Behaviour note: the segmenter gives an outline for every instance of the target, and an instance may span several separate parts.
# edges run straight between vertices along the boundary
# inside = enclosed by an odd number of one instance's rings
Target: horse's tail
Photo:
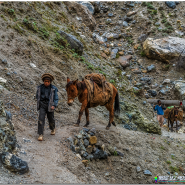
[[[118,90],[115,98],[114,109],[114,113],[119,116],[120,112],[120,106],[119,101],[119,97]]]

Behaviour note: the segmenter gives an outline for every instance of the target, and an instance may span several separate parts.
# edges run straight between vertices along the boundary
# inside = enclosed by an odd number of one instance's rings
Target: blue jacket
[[[58,90],[55,86],[51,84],[51,90],[49,98],[48,111],[48,112],[52,112],[55,111],[50,108],[53,106],[56,108],[58,104],[58,93],[57,95]],[[40,110],[40,100],[41,90],[41,86],[44,84],[42,84],[38,86],[37,89],[36,97],[37,101],[37,110]]]
[[[164,111],[162,111],[166,109],[167,108],[163,108],[161,104],[161,106],[157,105],[154,107],[155,112],[157,109],[157,114],[160,115],[164,115]]]

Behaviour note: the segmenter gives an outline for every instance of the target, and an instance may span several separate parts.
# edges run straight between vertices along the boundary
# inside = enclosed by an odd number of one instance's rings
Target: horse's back
[[[164,118],[168,119],[169,114],[171,110],[167,108],[164,112]]]
[[[91,107],[95,107],[99,105],[102,106],[106,104],[112,96],[113,94],[113,87],[111,83],[107,82],[106,81],[106,85],[104,87],[99,85],[95,83],[90,80],[85,80],[86,85],[88,90],[88,100],[90,103]]]

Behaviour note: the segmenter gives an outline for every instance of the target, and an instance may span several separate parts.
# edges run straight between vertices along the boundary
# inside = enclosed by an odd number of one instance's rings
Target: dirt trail
[[[68,170],[60,165],[59,161],[63,161],[65,153],[63,154],[58,150],[62,147],[63,152],[66,152],[70,149],[68,149],[63,145],[59,142],[68,134],[68,131],[66,131],[67,127],[64,128],[60,129],[58,129],[56,135],[54,136],[50,135],[50,131],[48,129],[45,133],[44,141],[42,142],[38,142],[37,139],[38,135],[33,131],[37,128],[32,129],[28,128],[27,127],[28,131],[26,133],[26,139],[32,140],[31,141],[31,143],[25,143],[23,139],[23,134],[19,132],[17,132],[17,137],[19,142],[22,146],[22,150],[23,150],[28,154],[23,157],[24,153],[22,156],[23,160],[25,160],[29,163],[30,171],[28,175],[29,176],[30,174],[29,182],[33,178],[34,181],[32,183],[38,182],[41,183],[84,183]]]
[[[43,142],[38,142],[37,139],[38,136],[36,132],[37,126],[32,126],[24,125],[20,122],[13,121],[15,122],[15,127],[18,143],[20,150],[18,150],[18,155],[24,160],[28,162],[30,171],[26,175],[22,176],[23,179],[22,183],[83,183],[83,181],[75,175],[70,172],[67,168],[61,166],[62,161],[65,161],[65,155],[69,149],[59,141],[63,141],[65,137],[69,136],[70,131],[68,131],[69,127],[58,128],[55,136],[50,135],[50,131],[48,128],[46,129]],[[14,180],[18,183],[20,179],[20,176],[15,175]],[[61,150],[62,152],[58,151]]]
[[[73,137],[82,129],[85,122],[85,117],[84,115],[79,128],[72,126],[77,116],[71,116],[70,112],[66,114],[60,114],[56,113],[56,126],[57,130],[55,136],[50,135],[50,132],[47,121],[46,124],[43,143],[36,140],[38,136],[37,131],[37,123],[30,125],[29,121],[22,119],[21,123],[17,117],[13,117],[12,123],[13,121],[16,132],[18,143],[20,147],[17,151],[19,156],[28,163],[30,171],[24,175],[19,175],[11,173],[7,173],[7,170],[3,166],[1,175],[3,176],[1,183],[83,183],[153,183],[153,176],[165,174],[168,167],[165,163],[166,159],[173,153],[177,156],[179,161],[175,161],[173,165],[179,165],[183,157],[181,147],[176,152],[175,149],[176,143],[180,137],[184,141],[183,134],[167,132],[165,128],[162,128],[162,136],[136,131],[131,131],[126,129],[121,125],[117,125],[117,128],[112,126],[109,131],[105,130],[107,123],[106,119],[102,119],[99,114],[93,117],[91,112],[91,122],[89,128],[95,128],[97,132],[97,136],[98,140],[116,147],[119,151],[123,152],[124,157],[117,156],[113,156],[106,160],[96,160],[89,163],[89,167],[85,167],[77,156],[70,150],[67,139],[69,137]],[[152,172],[152,176],[145,176],[142,171],[138,174],[135,169],[138,164],[143,170],[148,169]],[[164,141],[169,139],[169,137],[174,138],[172,146],[168,146]],[[163,146],[165,149],[164,151],[159,148]],[[159,159],[165,162],[158,163]],[[167,152],[164,159],[164,152]],[[150,152],[150,156],[146,154]],[[130,176],[126,176],[126,174],[130,174]]]

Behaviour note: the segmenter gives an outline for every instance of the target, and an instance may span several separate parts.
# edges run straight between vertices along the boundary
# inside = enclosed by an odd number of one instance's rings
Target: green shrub
[[[110,83],[114,83],[116,82],[112,79],[111,78]]]
[[[166,23],[168,21],[165,19],[166,18],[162,19],[161,23]]]
[[[39,36],[44,39],[49,37],[49,32],[45,29],[47,28],[39,28]]]
[[[9,9],[8,12],[10,15],[14,15],[15,11],[13,9]]]
[[[116,150],[115,152],[114,150],[114,156],[117,156],[118,155]]]
[[[143,51],[142,50],[140,54],[142,57],[146,56],[145,52]]]
[[[171,166],[170,165],[170,170],[173,172],[179,172],[179,168]]]
[[[142,6],[147,6],[148,9],[156,9],[151,5],[153,4],[148,2],[144,2],[143,1]]]

